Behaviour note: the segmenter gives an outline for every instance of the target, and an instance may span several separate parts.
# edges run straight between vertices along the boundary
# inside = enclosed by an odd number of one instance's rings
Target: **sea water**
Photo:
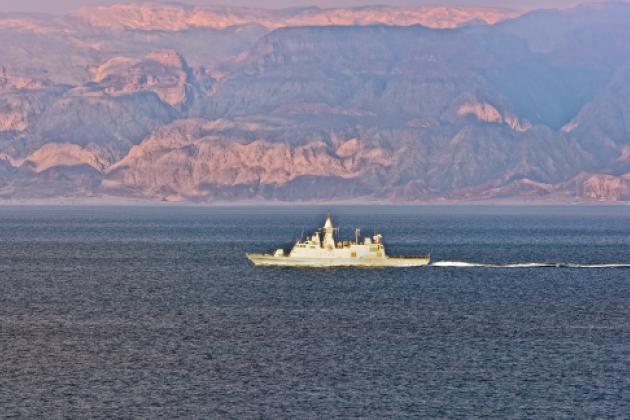
[[[628,416],[630,404],[630,207],[553,207],[339,206],[317,207],[305,205],[248,207],[127,206],[87,207],[40,206],[0,207],[0,417],[68,417],[227,418],[379,417],[601,417]],[[432,267],[406,269],[327,269],[255,268],[245,259],[245,252],[272,252],[319,227],[330,210],[344,240],[353,238],[355,225],[365,234],[382,233],[389,255],[432,255]]]

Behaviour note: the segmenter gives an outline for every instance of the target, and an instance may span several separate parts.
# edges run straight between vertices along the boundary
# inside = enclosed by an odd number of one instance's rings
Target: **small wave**
[[[429,265],[432,267],[459,268],[542,268],[573,268],[596,269],[619,268],[630,268],[630,264],[621,264],[617,263],[607,264],[587,264],[565,263],[546,263],[532,262],[508,264],[490,264],[469,262],[457,261],[438,261]]]

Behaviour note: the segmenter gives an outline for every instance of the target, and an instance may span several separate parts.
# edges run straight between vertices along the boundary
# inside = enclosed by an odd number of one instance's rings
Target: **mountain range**
[[[522,14],[507,9],[362,7],[350,9],[305,8],[269,10],[228,7],[196,7],[170,3],[124,3],[107,6],[87,7],[65,16],[0,13],[0,200],[116,198],[202,202],[257,200],[285,201],[346,200],[399,202],[488,201],[630,201],[630,3],[599,3],[561,10],[537,10]]]

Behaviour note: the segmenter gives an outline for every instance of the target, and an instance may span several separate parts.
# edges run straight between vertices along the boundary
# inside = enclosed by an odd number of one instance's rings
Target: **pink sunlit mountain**
[[[486,8],[425,8],[365,7],[350,9],[305,8],[281,10],[186,6],[173,3],[123,3],[110,6],[87,7],[62,17],[22,14],[0,14],[0,199],[19,199],[112,197],[201,202],[247,200],[477,201],[481,200],[630,201],[630,34],[630,4],[606,3],[563,10],[540,10],[521,15],[509,10]]]

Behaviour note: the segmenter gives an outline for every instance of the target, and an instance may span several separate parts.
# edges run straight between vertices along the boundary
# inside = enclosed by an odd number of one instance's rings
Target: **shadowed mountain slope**
[[[81,196],[105,194],[153,199],[201,201],[243,199],[292,200],[351,199],[416,201],[433,200],[539,199],[558,200],[625,200],[630,198],[630,5],[613,3],[558,11],[536,11],[508,21],[506,12],[484,10],[486,24],[468,24],[480,10],[366,8],[342,10],[303,9],[270,11],[230,8],[192,8],[175,5],[125,5],[86,9],[65,18],[28,17],[0,19],[0,36],[14,41],[18,48],[1,42],[0,51],[14,58],[0,63],[0,189],[2,197]],[[435,29],[415,24],[432,15]],[[438,17],[451,16],[448,25]],[[68,53],[64,61],[55,52]]]

